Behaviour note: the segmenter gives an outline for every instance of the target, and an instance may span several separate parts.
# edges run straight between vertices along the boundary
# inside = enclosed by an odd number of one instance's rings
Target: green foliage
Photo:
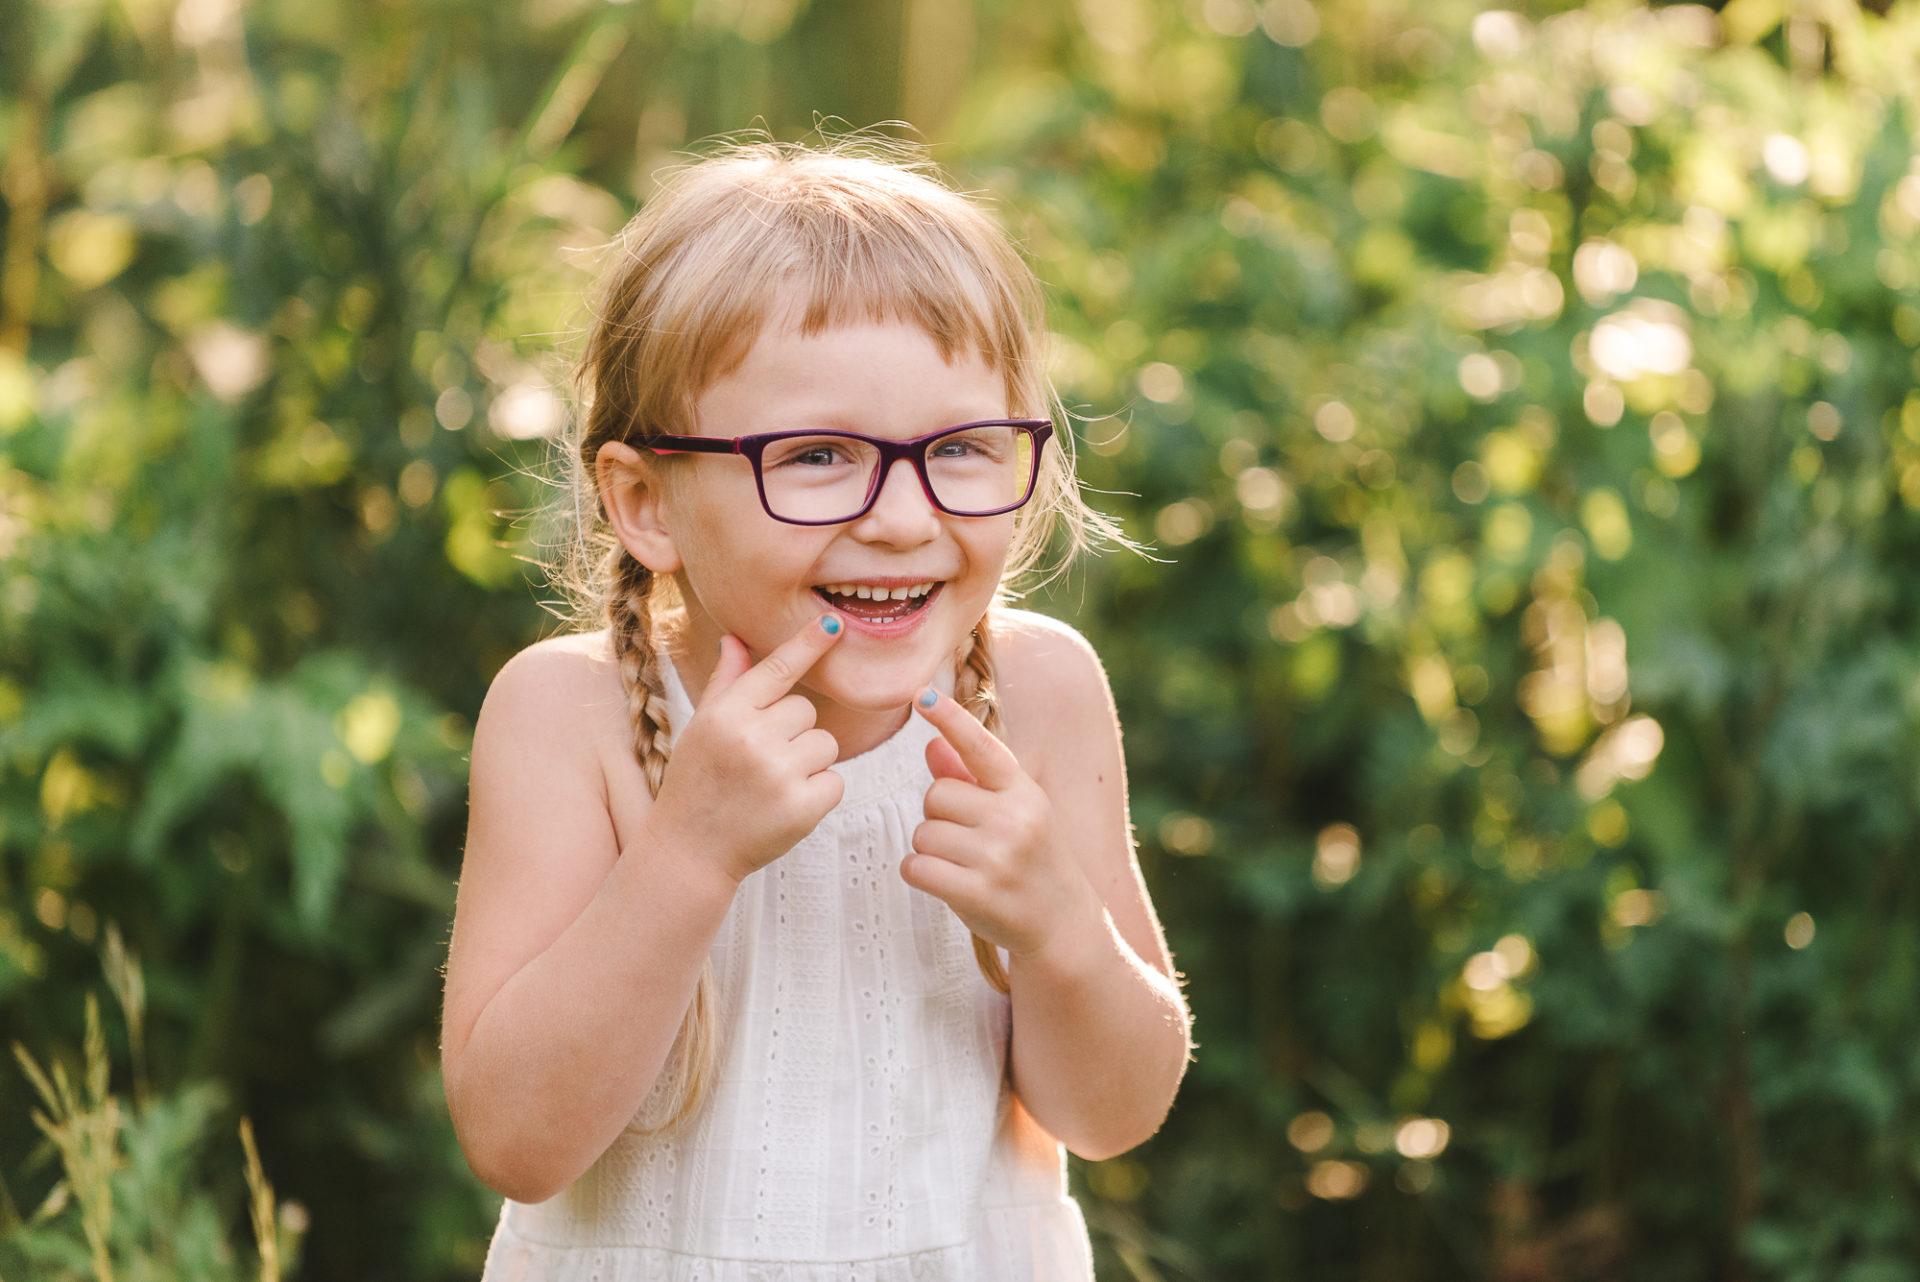
[[[152,1073],[167,1086],[212,1079],[260,1122],[268,1165],[287,1170],[322,1228],[308,1262],[323,1274],[471,1272],[491,1212],[462,1165],[440,1098],[434,1053],[438,982],[462,813],[466,728],[492,669],[539,625],[499,517],[534,497],[492,480],[529,449],[486,429],[487,387],[524,387],[522,416],[547,410],[535,360],[482,330],[545,336],[584,278],[555,251],[605,235],[620,218],[611,198],[528,163],[528,130],[557,127],[540,79],[476,69],[505,50],[450,48],[434,27],[388,17],[348,41],[345,9],[269,15],[241,30],[239,13],[34,5],[7,22],[42,43],[9,44],[9,261],[4,318],[31,342],[0,357],[6,500],[0,801],[5,847],[0,993],[7,1025],[31,1043],[71,1037],[80,968],[102,920],[120,920],[148,962]],[[22,1082],[0,1084],[0,1151],[19,1153],[29,1140]],[[557,83],[586,56],[554,37],[544,73]]]
[[[155,1099],[137,1085],[133,1104],[109,1091],[112,1068],[96,998],[87,994],[82,1077],[77,1087],[62,1060],[47,1070],[17,1041],[12,1051],[41,1104],[32,1117],[59,1162],[61,1177],[29,1220],[22,1223],[10,1201],[0,1246],[0,1276],[28,1276],[53,1282],[152,1282],[183,1277],[277,1282],[298,1244],[305,1213],[297,1204],[280,1205],[261,1167],[248,1119],[240,1120],[257,1266],[242,1263],[228,1240],[218,1195],[195,1180],[211,1123],[224,1109],[219,1087],[205,1081]],[[109,925],[106,955],[110,983],[121,1002],[133,1043],[138,1046],[143,1009],[131,995],[140,991],[140,969],[125,952],[116,929]]]
[[[1913,164],[1915,13],[1779,3],[1487,13],[1461,3],[1113,0],[1075,5],[364,5],[2,3],[0,61],[0,1020],[29,1046],[74,1043],[103,922],[122,922],[148,968],[115,967],[137,1104],[124,1108],[83,1074],[62,1116],[114,1123],[72,1154],[119,1154],[114,1195],[7,1232],[1,1249],[85,1276],[97,1237],[171,1220],[210,1262],[241,1227],[236,1201],[171,1192],[157,1173],[193,1164],[219,1098],[259,1118],[264,1161],[311,1212],[310,1276],[473,1276],[495,1203],[466,1173],[438,1094],[436,989],[460,841],[467,730],[492,671],[544,627],[526,521],[591,263],[674,146],[760,116],[784,136],[824,115],[914,120],[967,183],[992,191],[1053,292],[1056,374],[1081,423],[1081,476],[1159,559],[1109,555],[1052,592],[1108,660],[1125,720],[1143,862],[1196,1008],[1201,1052],[1166,1132],[1137,1153],[1078,1172],[1107,1276],[1863,1278],[1909,1274],[1920,1257],[1913,1007],[1919,676],[1910,562],[1920,541],[1920,172]],[[33,1083],[0,1073],[0,1172],[35,1206],[61,1177],[34,1163]]]
[[[1919,666],[1908,561],[1920,530],[1920,412],[1908,398],[1916,371],[1914,98],[1900,59],[1920,35],[1911,13],[1601,8],[1548,17],[1321,7],[1321,37],[1296,53],[1295,7],[1220,4],[1201,17],[1126,5],[1096,18],[1075,62],[1020,69],[1037,108],[1011,116],[983,97],[974,118],[1045,274],[1062,286],[1060,351],[1069,396],[1096,411],[1082,472],[1171,563],[1104,562],[1081,598],[1121,699],[1148,875],[1190,981],[1202,1051],[1167,1133],[1091,1183],[1231,1276],[1834,1276],[1911,1270],[1917,1257],[1909,963]]]

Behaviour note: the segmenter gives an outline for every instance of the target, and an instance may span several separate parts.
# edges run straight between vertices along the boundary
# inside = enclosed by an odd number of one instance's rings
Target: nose
[[[913,466],[904,459],[895,462],[881,481],[881,488],[871,509],[852,526],[853,534],[862,541],[912,547],[931,541],[940,533],[940,515],[924,491]]]

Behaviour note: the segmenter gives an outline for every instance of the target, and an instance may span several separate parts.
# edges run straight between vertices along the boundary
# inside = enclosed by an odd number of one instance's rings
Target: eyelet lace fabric
[[[898,874],[931,779],[923,754],[934,730],[916,715],[885,744],[835,767],[847,784],[842,803],[792,851],[744,880],[712,946],[720,1020],[719,1074],[705,1107],[688,1123],[667,1134],[624,1133],[575,1184],[542,1204],[506,1202],[486,1263],[484,1282],[1081,1282],[1092,1277],[1085,1222],[1066,1190],[1064,1151],[1022,1110],[1005,1083],[1010,1007],[978,974],[968,930],[943,903],[907,886]],[[684,725],[693,711],[677,675],[663,662],[672,725]],[[672,1085],[663,1079],[643,1104],[636,1122],[658,1115]]]

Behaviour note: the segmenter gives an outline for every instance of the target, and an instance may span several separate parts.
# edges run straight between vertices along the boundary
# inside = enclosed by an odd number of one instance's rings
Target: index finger
[[[735,683],[755,707],[764,708],[784,697],[845,632],[845,625],[838,615],[828,612],[801,628],[791,637],[740,676]]]
[[[981,786],[991,790],[1005,787],[1019,777],[1023,770],[1010,749],[959,703],[929,687],[916,698],[915,707],[940,733]]]

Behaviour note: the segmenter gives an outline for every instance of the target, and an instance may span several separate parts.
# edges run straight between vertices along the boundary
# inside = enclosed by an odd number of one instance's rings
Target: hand
[[[838,744],[830,733],[816,727],[814,705],[791,689],[846,631],[843,621],[830,613],[806,625],[756,665],[738,637],[723,637],[720,657],[693,717],[679,733],[648,823],[659,831],[698,835],[698,846],[719,852],[724,869],[736,882],[787,852],[825,817],[843,796],[844,780],[830,768],[838,757]]]
[[[1011,750],[954,700],[928,689],[915,706],[943,736],[928,744],[927,759],[935,778],[925,797],[923,822],[913,832],[913,851],[900,864],[902,879],[948,904],[975,934],[1019,957],[1034,957],[1100,921],[1103,908],[1083,869],[1055,838],[1053,806],[1045,791],[1024,771]]]

